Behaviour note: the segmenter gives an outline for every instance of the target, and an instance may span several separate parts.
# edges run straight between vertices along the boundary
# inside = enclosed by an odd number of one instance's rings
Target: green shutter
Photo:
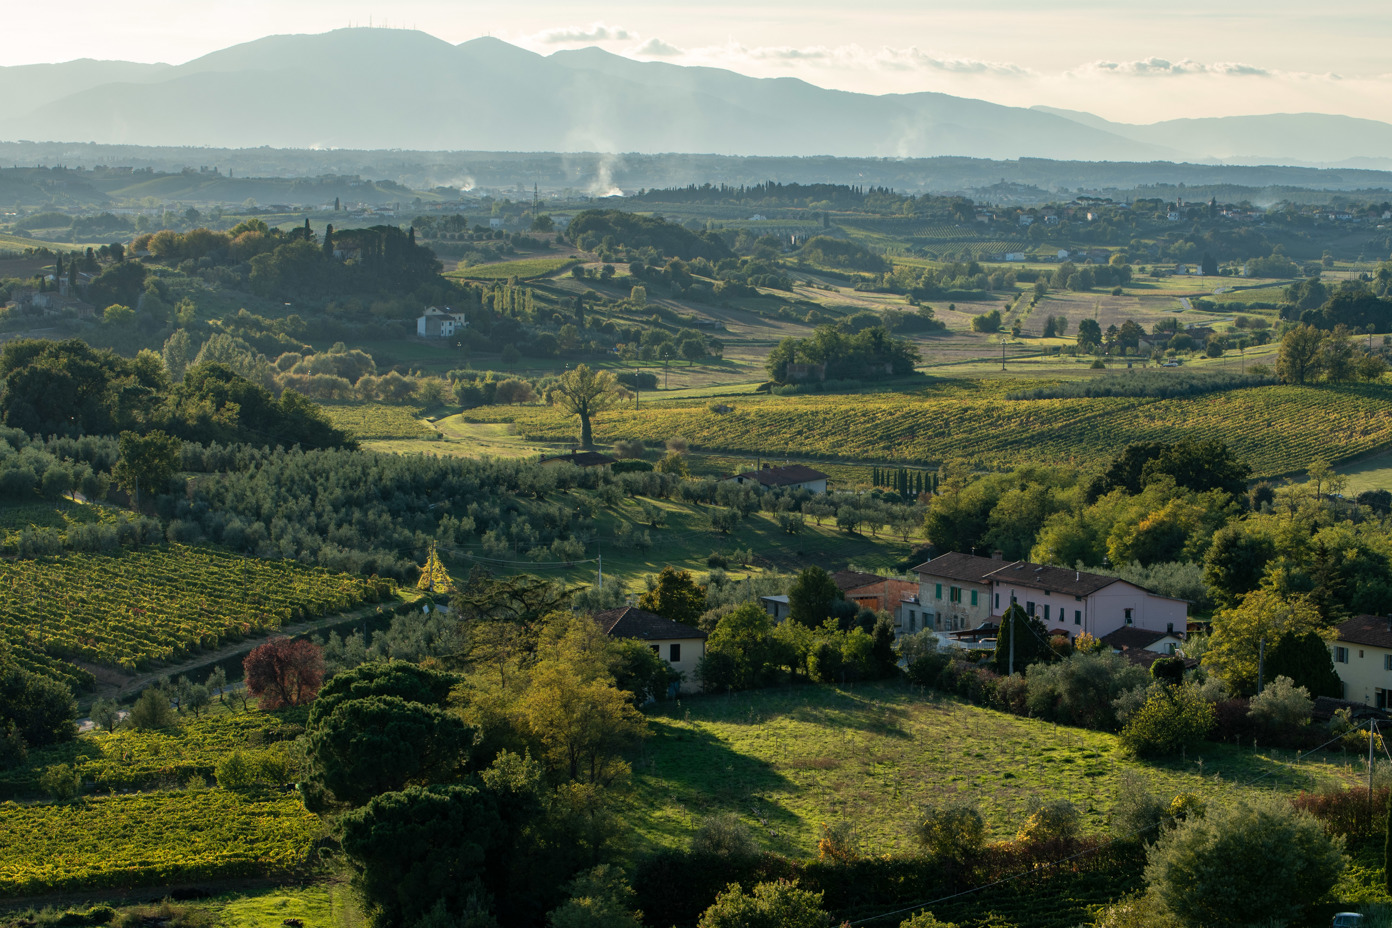
[[[971,605],[974,607],[978,605],[978,591],[974,590],[971,593],[971,599],[970,597]]]
[[[941,600],[942,596],[942,584],[938,583],[936,586],[935,598]]]

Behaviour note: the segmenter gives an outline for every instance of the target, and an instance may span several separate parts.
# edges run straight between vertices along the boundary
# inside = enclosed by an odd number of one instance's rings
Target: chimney
[[[991,559],[996,560],[1003,560],[1003,551],[999,549],[996,549],[991,552]]]

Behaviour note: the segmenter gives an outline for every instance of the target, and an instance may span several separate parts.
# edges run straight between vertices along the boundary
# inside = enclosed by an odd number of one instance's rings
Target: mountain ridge
[[[1175,120],[1147,125],[1113,122],[1088,113],[1046,106],[1015,107],[930,91],[876,95],[823,88],[796,78],[756,78],[717,68],[630,59],[592,47],[541,55],[488,36],[454,44],[420,31],[353,28],[312,35],[275,35],[235,45],[177,65],[92,60],[0,69],[0,136],[120,144],[245,147],[532,151],[684,152],[730,155],[919,158],[962,156],[1007,160],[1030,157],[1082,161],[1210,161],[1255,164],[1386,163],[1392,147],[1392,124],[1325,114],[1279,114]]]

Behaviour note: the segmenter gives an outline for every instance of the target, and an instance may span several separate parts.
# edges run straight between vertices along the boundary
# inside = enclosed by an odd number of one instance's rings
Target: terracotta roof
[[[1347,621],[1337,627],[1335,640],[1381,648],[1392,649],[1392,618],[1364,614]]]
[[[1003,566],[1003,560],[950,551],[912,569],[916,573],[962,581],[989,584],[988,575]]]
[[[885,579],[874,574],[850,570],[839,570],[830,575],[834,583],[843,595],[848,591],[874,583],[882,583]]]
[[[1166,637],[1172,637],[1171,633],[1140,628],[1132,626],[1124,626],[1104,636],[1099,640],[1117,650],[1126,651],[1131,649],[1142,650]],[[1178,634],[1172,636],[1178,638]]]
[[[888,597],[895,602],[904,601],[909,597],[915,597],[919,591],[919,584],[908,581],[889,579],[880,579],[876,581],[844,592],[844,597],[848,599],[867,598],[885,598],[888,589]]]
[[[804,465],[795,464],[775,467],[771,466],[734,475],[737,477],[755,481],[766,487],[776,487],[828,479],[827,475]]]
[[[643,640],[705,639],[709,636],[700,629],[673,621],[634,606],[596,612],[593,617],[608,635],[620,638]]]
[[[1118,578],[1088,573],[1071,569],[1035,564],[1023,561],[1017,561],[1000,567],[988,575],[990,580],[1075,596],[1087,596],[1115,583],[1120,582]]]
[[[572,451],[568,454],[541,458],[539,463],[544,464],[560,462],[568,462],[582,467],[595,466],[605,466],[615,463],[616,459],[602,453],[591,451]]]

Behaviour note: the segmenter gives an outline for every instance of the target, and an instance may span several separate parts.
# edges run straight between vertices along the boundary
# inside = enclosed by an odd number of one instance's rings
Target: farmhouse
[[[1147,667],[1158,658],[1175,654],[1176,650],[1184,643],[1180,633],[1172,633],[1128,626],[1116,630],[1102,637],[1100,641],[1114,653],[1119,653],[1133,663]]]
[[[1392,653],[1392,618],[1364,614],[1349,620],[1338,626],[1330,649],[1334,668],[1344,685],[1344,699],[1380,709],[1392,708]]]
[[[806,489],[816,493],[826,493],[828,476],[805,465],[796,465],[773,466],[765,463],[760,469],[741,473],[725,478],[726,482],[752,486],[762,489],[776,488],[791,489]]]
[[[632,606],[595,613],[594,617],[606,634],[612,637],[636,640],[644,642],[682,676],[680,683],[672,685],[684,693],[698,692],[700,688],[696,670],[705,653],[706,633],[694,627],[670,620],[647,611]]]
[[[890,613],[897,631],[902,628],[910,633],[918,630],[922,619],[922,607],[919,601],[919,586],[914,582],[884,578],[880,578],[867,584],[843,592],[844,598],[862,608]]]
[[[1050,633],[1072,636],[1084,631],[1100,639],[1122,628],[1133,627],[1182,636],[1187,628],[1187,605],[1184,601],[1157,595],[1119,578],[1016,560],[986,575],[992,586],[992,615],[1001,615],[1014,603],[1020,603],[1028,615],[1040,619]]]
[[[433,306],[426,309],[422,316],[417,318],[417,336],[427,338],[451,338],[460,330],[468,326],[467,318],[463,312],[455,312],[447,307],[443,309]]]
[[[943,632],[976,628],[988,622],[992,616],[991,601],[992,584],[989,576],[1004,564],[1000,557],[983,557],[952,552],[942,555],[914,568],[919,580],[918,598],[921,605],[920,628]],[[907,616],[911,622],[902,629],[908,633],[915,631],[912,616]]]

